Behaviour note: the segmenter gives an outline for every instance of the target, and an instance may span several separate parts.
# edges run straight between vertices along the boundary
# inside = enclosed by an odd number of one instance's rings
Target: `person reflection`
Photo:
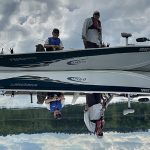
[[[89,131],[96,134],[98,138],[103,136],[104,120],[104,112],[108,105],[108,104],[112,98],[112,96],[106,96],[108,97],[101,95],[103,94],[96,93],[92,93],[90,94],[86,94],[86,103],[84,111],[84,120],[85,124]]]
[[[63,118],[62,117],[61,111],[64,105],[65,97],[64,99],[64,94],[59,92],[48,92],[47,96],[45,100],[45,105],[46,103],[47,109],[51,112],[53,112],[54,118],[59,119]]]

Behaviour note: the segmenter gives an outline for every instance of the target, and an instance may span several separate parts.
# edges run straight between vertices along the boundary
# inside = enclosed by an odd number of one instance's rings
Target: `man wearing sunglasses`
[[[103,136],[104,120],[104,112],[112,98],[113,97],[109,95],[107,96],[103,96],[103,94],[96,93],[92,93],[90,94],[86,94],[86,103],[84,113],[84,120],[85,124],[89,131],[96,134],[98,138]]]
[[[82,32],[82,37],[85,48],[98,48],[102,46],[102,30],[101,21],[99,20],[100,16],[100,12],[98,11],[94,11],[93,16],[91,18],[87,18],[84,23],[83,25]]]

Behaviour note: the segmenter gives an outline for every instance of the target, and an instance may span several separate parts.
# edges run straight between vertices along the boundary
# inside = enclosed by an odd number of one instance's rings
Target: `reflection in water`
[[[150,112],[149,108],[150,104],[145,104],[133,103],[132,106],[135,110],[135,114],[129,114],[126,116],[122,115],[123,110],[127,108],[127,103],[119,103],[110,105],[105,113],[105,131],[103,139],[99,139],[94,135],[89,133],[84,123],[83,118],[83,110],[84,106],[80,104],[76,105],[66,105],[62,111],[63,115],[63,120],[55,120],[52,115],[48,110],[43,108],[33,109],[0,109],[0,150],[12,150],[16,149],[25,150],[34,150],[32,149],[41,150],[48,150],[52,148],[56,150],[72,149],[77,150],[97,150],[101,149],[106,150],[118,150],[122,149],[126,150],[139,149],[137,150],[149,149],[150,132],[133,132],[134,131],[148,131],[150,128]],[[132,131],[132,133],[117,133],[120,132],[128,132]],[[109,131],[119,131],[114,133]]]
[[[62,111],[63,115],[63,119],[61,120],[55,120],[50,112],[43,108],[35,109],[1,109],[0,112],[0,135],[4,135],[5,136],[11,134],[28,133],[26,134],[40,133],[44,133],[49,132],[73,134],[74,133],[79,134],[83,133],[85,134],[89,133],[84,123],[83,118],[83,105],[79,104],[80,105],[66,105]],[[122,116],[122,110],[126,108],[126,104],[124,103],[120,103],[118,104],[114,104],[110,105],[105,114],[105,127],[104,131],[106,132],[111,131],[126,132],[141,131],[148,131],[149,128],[150,130],[150,113],[149,106],[150,104],[145,104],[133,103],[132,106],[135,110],[136,114],[130,114],[126,116]]]

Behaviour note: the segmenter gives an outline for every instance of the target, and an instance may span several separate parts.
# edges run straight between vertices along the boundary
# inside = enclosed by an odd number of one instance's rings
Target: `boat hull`
[[[29,71],[54,71],[75,70],[118,70],[139,71],[150,71],[150,46],[130,46],[126,47],[121,47],[103,48],[79,50],[69,50],[49,52],[40,52],[34,53],[20,54],[4,55],[0,55],[0,71],[8,70]]]

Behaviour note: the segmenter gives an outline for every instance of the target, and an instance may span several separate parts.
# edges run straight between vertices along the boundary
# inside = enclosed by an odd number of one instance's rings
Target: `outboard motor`
[[[150,99],[145,97],[144,98],[140,98],[137,100],[141,103],[146,103],[150,102]]]
[[[137,38],[136,41],[139,42],[143,42],[150,41],[150,39],[149,39],[145,37],[140,37],[142,38]]]

